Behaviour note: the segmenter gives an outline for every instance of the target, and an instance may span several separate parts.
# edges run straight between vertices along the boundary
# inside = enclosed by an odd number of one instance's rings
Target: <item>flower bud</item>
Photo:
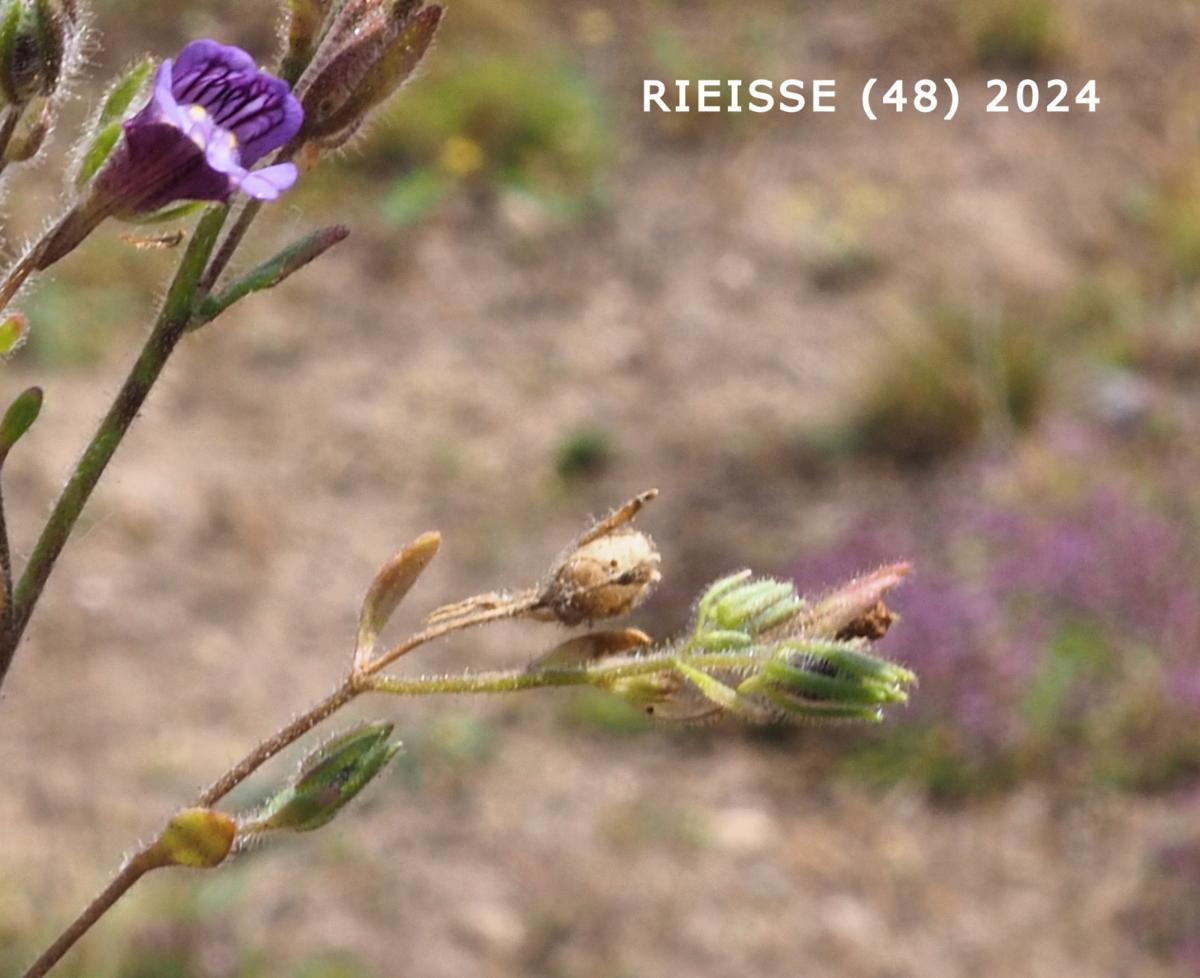
[[[399,89],[412,75],[432,43],[441,21],[443,10],[440,6],[433,5],[423,9],[414,17],[394,29],[386,45],[349,97],[334,111],[328,113],[320,123],[322,134],[335,134],[355,126]]]
[[[28,335],[28,320],[21,312],[11,312],[0,319],[0,359],[6,359],[16,352],[24,343]]]
[[[222,812],[201,808],[192,808],[179,813],[172,818],[150,851],[153,864],[160,867],[175,866],[194,868],[212,868],[221,864],[231,851],[237,832],[237,825],[233,818]]]
[[[304,123],[301,134],[302,139],[314,139],[331,135],[343,127],[331,125],[330,121],[349,100],[366,74],[385,49],[390,37],[391,29],[386,17],[381,11],[357,24],[342,43],[337,39],[338,25],[331,29],[331,36],[324,43],[332,49],[327,55],[323,44],[319,62],[314,63],[298,88],[304,112]]]
[[[311,79],[304,89],[305,124],[302,135],[307,140],[332,140],[358,127],[369,112],[381,104],[411,76],[431,44],[440,24],[443,8],[434,4],[414,13],[417,4],[403,0],[389,10],[373,0],[351,0],[339,16],[326,42],[334,52],[310,70]]]
[[[34,8],[39,52],[41,57],[40,73],[41,79],[41,94],[48,96],[54,92],[58,85],[62,73],[68,41],[68,22],[61,10],[57,9],[51,0],[34,0]]]
[[[587,621],[619,617],[628,614],[648,597],[660,580],[660,556],[649,536],[634,529],[621,529],[582,544],[574,549],[562,560],[539,596],[537,607],[539,613],[571,626]]]
[[[911,566],[905,562],[882,567],[848,582],[822,597],[787,624],[781,631],[787,634],[829,639],[858,637],[876,639],[884,635],[895,617],[881,600],[886,594],[901,583],[911,570]]]
[[[749,570],[718,581],[705,592],[697,606],[697,635],[702,638],[704,633],[709,630],[742,632],[751,638],[792,619],[805,606],[792,583],[769,578],[751,580]]]
[[[294,831],[311,831],[328,823],[381,772],[401,748],[401,744],[388,742],[394,726],[390,723],[378,722],[361,725],[336,737],[317,748],[306,757],[292,783],[281,790],[267,805],[264,811],[243,826],[248,831],[279,829]]]
[[[0,20],[0,92],[11,105],[24,105],[41,87],[41,72],[38,23],[35,18],[34,9],[24,0],[9,0]]]
[[[74,23],[53,0],[10,0],[0,16],[0,92],[13,105],[23,105],[36,95],[50,96],[58,89],[68,58],[72,56],[79,37]]]

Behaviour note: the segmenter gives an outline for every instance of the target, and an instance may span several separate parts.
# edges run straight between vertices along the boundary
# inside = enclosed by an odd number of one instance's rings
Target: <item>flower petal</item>
[[[257,73],[257,66],[253,58],[246,52],[234,46],[223,45],[213,39],[201,39],[191,42],[183,48],[176,60],[173,75],[173,93],[177,100],[183,103],[200,101],[195,93],[202,87],[195,84],[203,76],[226,77],[232,75],[252,75]]]
[[[262,200],[274,200],[295,183],[299,172],[293,163],[281,163],[248,173],[240,182],[240,189],[249,196]]]

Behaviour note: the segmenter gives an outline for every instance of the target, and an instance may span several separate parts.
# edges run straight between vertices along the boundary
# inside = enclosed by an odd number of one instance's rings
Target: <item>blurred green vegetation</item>
[[[603,472],[612,462],[615,451],[613,436],[607,429],[587,426],[575,429],[562,438],[556,453],[555,468],[559,477],[567,482],[595,476]]]
[[[892,340],[888,353],[880,357],[874,372],[865,379],[845,427],[828,435],[831,446],[850,453],[891,460],[899,465],[920,466],[943,459],[977,444],[986,433],[1028,429],[1048,395],[1051,359],[1048,355],[1049,331],[1044,321],[1014,314],[991,317],[976,315],[956,306],[944,305],[933,311],[924,330]]]
[[[1180,282],[1191,286],[1200,280],[1200,151],[1194,159],[1189,159],[1170,173],[1152,190],[1144,208],[1145,216],[1154,236],[1166,272]]]
[[[395,186],[386,206],[390,216],[404,224],[419,217],[456,185],[479,191],[513,186],[534,194],[568,217],[603,203],[604,182],[614,158],[612,127],[605,98],[596,86],[567,59],[494,54],[483,58],[439,57],[429,75],[405,91],[396,108],[372,134],[356,167],[407,172]]]
[[[1063,54],[1066,46],[1063,23],[1057,0],[960,0],[958,10],[963,29],[971,44],[976,58],[982,65],[1022,69],[1030,69],[1045,65]]]
[[[467,781],[474,770],[490,761],[496,750],[496,730],[490,723],[471,714],[448,710],[422,725],[404,730],[400,738],[404,744],[404,749],[393,763],[393,778],[410,790],[419,791],[436,787],[460,787]]]

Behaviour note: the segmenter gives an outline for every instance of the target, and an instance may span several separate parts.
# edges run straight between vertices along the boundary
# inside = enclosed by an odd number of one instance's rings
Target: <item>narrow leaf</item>
[[[147,82],[155,65],[155,60],[147,57],[133,65],[110,89],[101,109],[98,120],[99,126],[105,126],[114,121],[121,121],[136,97],[140,94]]]
[[[218,295],[208,297],[197,309],[189,330],[195,330],[211,321],[239,300],[250,294],[272,288],[346,238],[350,230],[342,225],[333,225],[319,230],[292,244],[233,283]]]
[[[378,637],[399,604],[437,553],[441,543],[441,535],[435,531],[423,534],[400,551],[379,570],[365,597],[360,612],[356,660],[358,664],[373,650]]]
[[[11,404],[0,423],[0,463],[15,444],[29,429],[36,420],[40,412],[43,401],[43,391],[37,387],[32,387],[21,393]]]

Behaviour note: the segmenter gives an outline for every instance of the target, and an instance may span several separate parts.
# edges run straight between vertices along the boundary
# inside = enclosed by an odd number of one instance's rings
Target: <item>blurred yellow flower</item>
[[[478,171],[485,165],[485,154],[483,148],[475,141],[463,136],[452,136],[445,140],[439,153],[439,163],[444,170],[457,177],[466,177]]]

